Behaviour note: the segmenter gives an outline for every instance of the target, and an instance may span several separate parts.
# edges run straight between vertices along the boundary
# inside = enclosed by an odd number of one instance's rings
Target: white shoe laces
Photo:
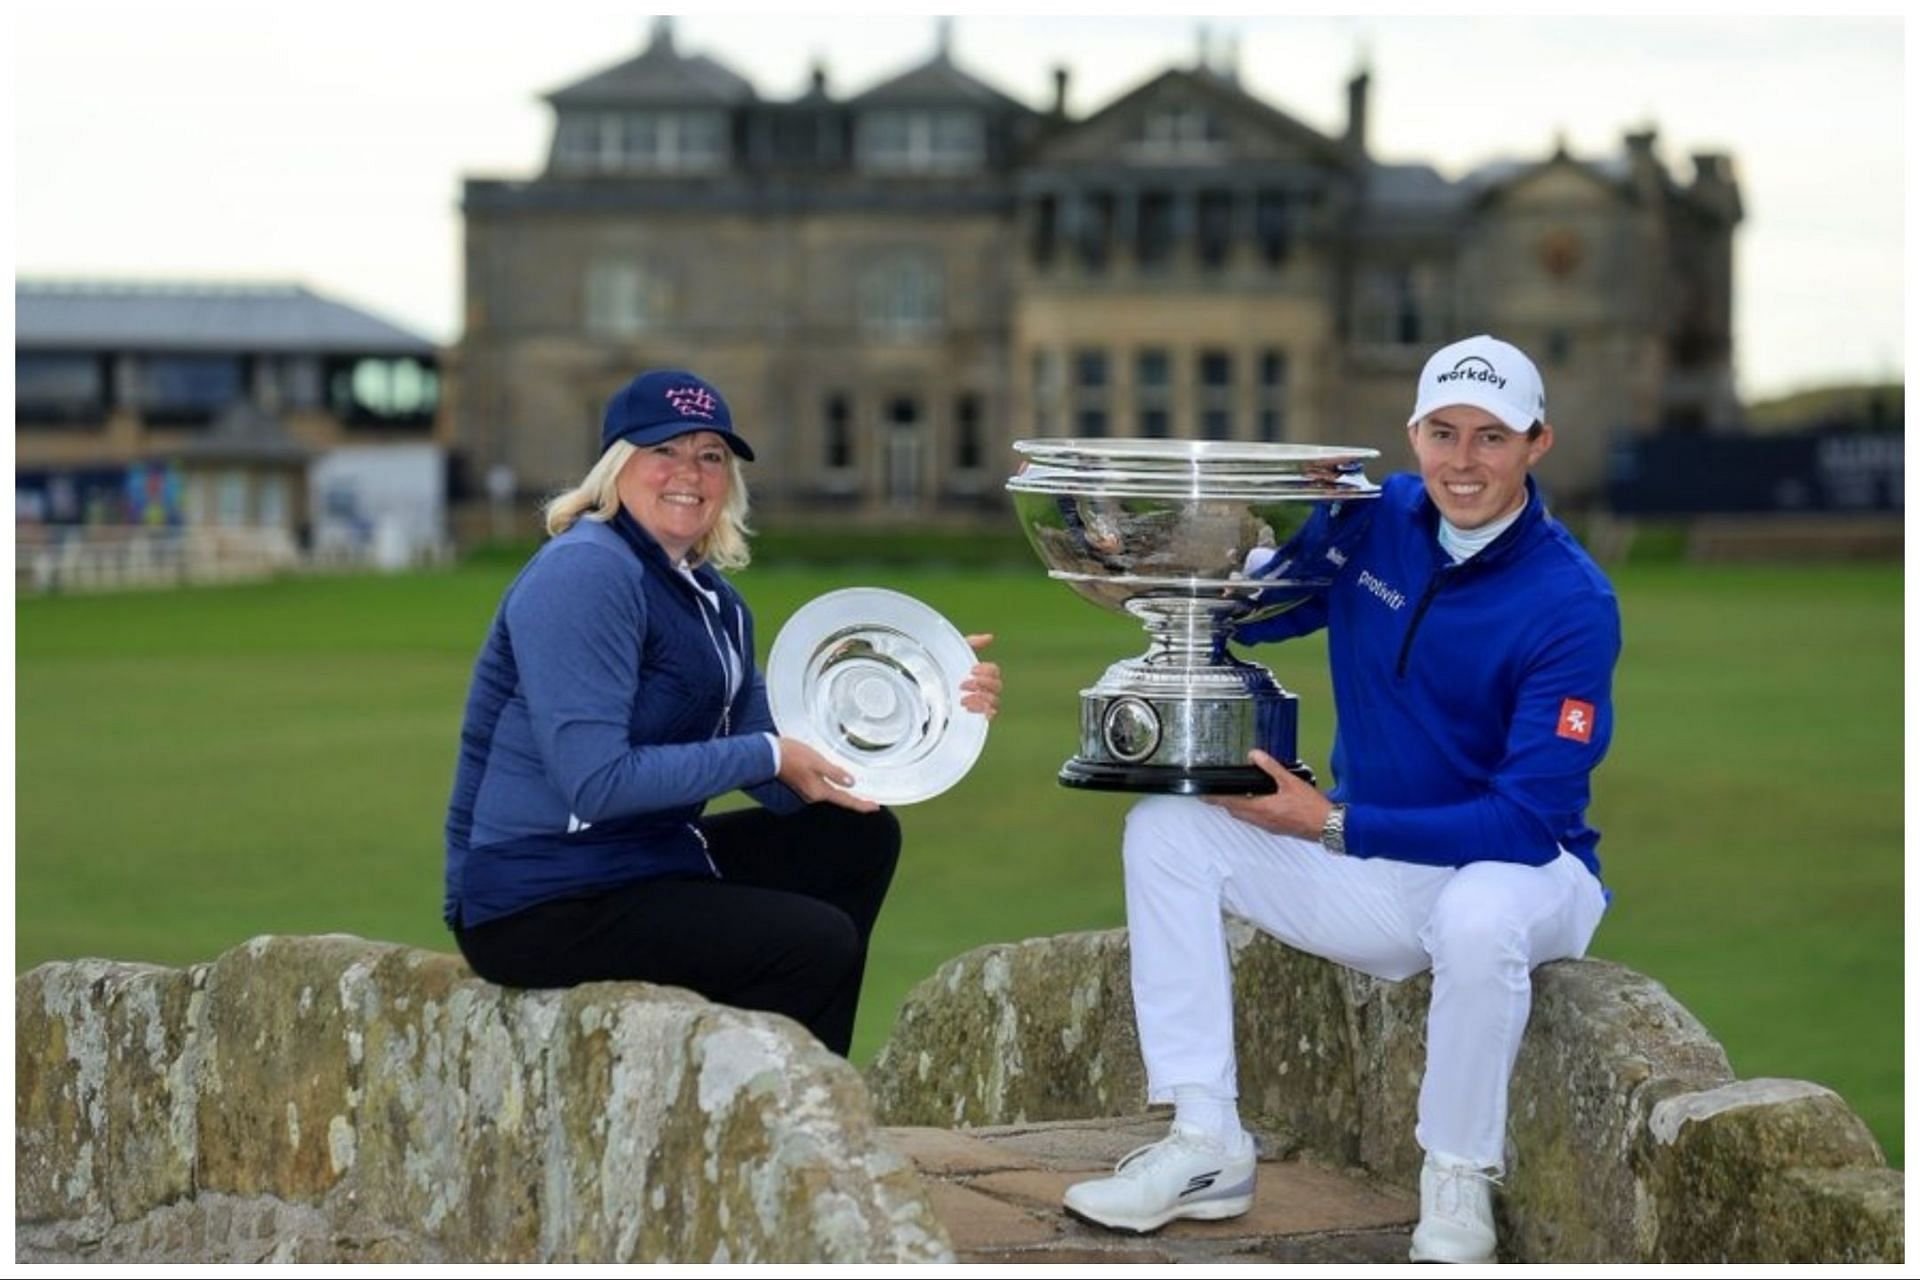
[[[1203,1140],[1189,1131],[1175,1130],[1163,1139],[1138,1147],[1121,1158],[1115,1165],[1115,1176],[1140,1176],[1148,1173],[1166,1160],[1174,1157],[1178,1147],[1199,1147]]]
[[[1467,1218],[1467,1190],[1473,1181],[1481,1182],[1492,1188],[1504,1187],[1504,1183],[1499,1176],[1465,1164],[1437,1165],[1433,1199],[1436,1212],[1456,1220]]]

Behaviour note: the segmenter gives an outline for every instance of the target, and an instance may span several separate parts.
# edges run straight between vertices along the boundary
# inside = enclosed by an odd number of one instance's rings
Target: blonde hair
[[[543,509],[548,535],[561,535],[582,517],[608,523],[621,507],[617,486],[619,475],[638,448],[626,440],[615,440],[578,485],[553,497]],[[693,547],[688,557],[691,564],[709,563],[728,572],[745,568],[750,561],[749,493],[739,458],[728,449],[729,488],[725,505],[717,525]]]

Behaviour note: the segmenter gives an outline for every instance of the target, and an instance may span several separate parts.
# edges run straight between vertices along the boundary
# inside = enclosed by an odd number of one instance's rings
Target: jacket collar
[[[1525,478],[1527,499],[1517,519],[1490,544],[1464,564],[1482,566],[1505,559],[1530,538],[1546,518],[1546,509],[1533,476],[1529,473]],[[1447,556],[1438,541],[1440,514],[1422,482],[1416,509],[1419,521],[1433,545],[1436,561],[1444,560]]]
[[[663,577],[691,599],[697,594],[662,547],[622,505],[615,512],[610,524],[644,564],[659,568]],[[728,596],[717,573],[703,564],[690,570],[701,584],[718,593],[724,601]]]

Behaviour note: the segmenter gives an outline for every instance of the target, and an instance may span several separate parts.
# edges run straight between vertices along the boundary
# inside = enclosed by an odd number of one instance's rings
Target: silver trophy
[[[1024,532],[1052,576],[1098,606],[1137,617],[1150,633],[1151,645],[1143,656],[1115,663],[1081,698],[1081,750],[1059,773],[1063,785],[1090,789],[1203,794],[1249,794],[1274,790],[1271,779],[1247,761],[1250,749],[1260,747],[1303,778],[1314,778],[1297,753],[1297,697],[1279,686],[1265,667],[1236,658],[1226,648],[1236,626],[1283,612],[1324,590],[1331,579],[1299,576],[1249,577],[1245,569],[1252,551],[1282,546],[1304,525],[1316,504],[1373,500],[1379,490],[1362,472],[1377,450],[1297,445],[1172,440],[1034,439],[1013,446],[1028,460],[1007,485]]]

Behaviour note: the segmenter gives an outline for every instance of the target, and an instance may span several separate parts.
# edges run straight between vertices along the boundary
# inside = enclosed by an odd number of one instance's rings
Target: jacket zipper
[[[709,843],[703,831],[694,823],[688,823],[687,825],[698,841],[702,849],[703,855],[716,878],[724,879],[717,866],[711,856]]]
[[[1396,671],[1396,678],[1404,677],[1412,643],[1417,630],[1449,568],[1441,568],[1436,571],[1419,601],[1411,618],[1399,653]]]

